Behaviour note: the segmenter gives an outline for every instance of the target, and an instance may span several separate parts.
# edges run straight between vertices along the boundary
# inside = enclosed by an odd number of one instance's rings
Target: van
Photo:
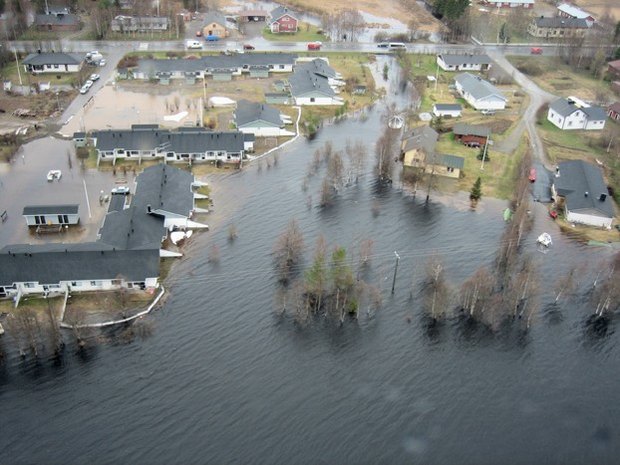
[[[391,42],[388,44],[388,48],[392,50],[406,50],[406,46],[404,43],[400,42]]]
[[[186,48],[191,49],[198,49],[202,48],[202,43],[196,40],[190,40],[186,41]]]

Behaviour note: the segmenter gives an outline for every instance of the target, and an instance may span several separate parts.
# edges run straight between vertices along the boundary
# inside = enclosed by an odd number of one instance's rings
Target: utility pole
[[[482,161],[480,170],[483,171],[484,169],[484,164],[486,156],[489,137],[488,135],[487,138],[486,138],[483,152]]]
[[[18,58],[16,49],[14,47],[13,49],[14,53],[17,67],[18,74],[20,85],[21,86],[23,85],[21,75]]]
[[[397,275],[398,266],[400,258],[399,254],[395,251],[394,252],[394,253],[396,257],[395,267],[394,269],[393,280],[392,284],[391,293],[394,294],[396,277]]]

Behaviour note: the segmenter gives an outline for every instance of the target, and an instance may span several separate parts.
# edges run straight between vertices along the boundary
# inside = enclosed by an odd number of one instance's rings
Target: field
[[[318,41],[325,42],[331,40],[323,34],[318,33],[319,28],[308,23],[299,22],[298,33],[284,33],[274,34],[267,28],[263,28],[263,37],[267,40],[271,41],[294,42],[311,42]]]
[[[582,8],[590,12],[595,14],[595,16],[600,16],[609,13],[616,21],[620,21],[620,3],[616,0],[575,0],[571,2]]]

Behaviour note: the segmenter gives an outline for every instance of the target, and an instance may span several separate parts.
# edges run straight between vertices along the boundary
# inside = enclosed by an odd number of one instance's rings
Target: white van
[[[404,43],[400,42],[391,42],[388,44],[388,48],[392,50],[406,50],[406,46]]]
[[[202,47],[202,43],[196,40],[190,40],[186,41],[186,48],[191,49],[201,49]]]

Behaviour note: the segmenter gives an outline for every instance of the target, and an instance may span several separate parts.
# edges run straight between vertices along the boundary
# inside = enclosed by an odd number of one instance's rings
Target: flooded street
[[[215,208],[209,219],[211,231],[193,235],[165,283],[169,294],[164,306],[149,317],[155,324],[154,335],[125,344],[97,345],[79,354],[71,344],[60,363],[23,361],[13,353],[0,368],[3,431],[0,437],[0,463],[139,463],[160,464],[219,463],[302,464],[324,463],[525,464],[616,464],[620,453],[620,410],[616,401],[620,375],[620,349],[614,320],[606,333],[591,334],[585,323],[592,308],[584,289],[597,265],[612,254],[609,248],[589,248],[563,236],[542,205],[533,204],[534,226],[523,242],[522,254],[531,254],[540,271],[539,312],[529,332],[511,331],[492,333],[455,317],[436,327],[429,327],[423,318],[420,291],[428,258],[439,255],[445,265],[449,287],[455,292],[479,265],[492,265],[505,224],[502,215],[507,202],[484,198],[476,211],[469,210],[467,193],[432,195],[429,205],[396,182],[390,187],[377,184],[373,174],[375,145],[384,125],[382,102],[363,114],[323,127],[314,140],[298,139],[269,161],[252,164],[244,170],[209,176]],[[377,312],[362,310],[358,320],[347,320],[341,327],[320,319],[300,329],[289,312],[279,316],[274,304],[279,286],[273,268],[273,243],[293,217],[303,230],[308,265],[318,236],[323,234],[330,248],[341,245],[354,262],[361,240],[370,239],[374,243],[366,279],[381,290],[383,305]],[[307,179],[314,151],[330,140],[335,150],[343,150],[348,140],[361,142],[370,152],[361,180],[344,187],[329,208],[318,206],[324,169]],[[580,264],[585,265],[579,293],[559,306],[553,304],[555,279]],[[40,156],[30,182],[45,185],[45,173],[67,158],[60,144],[50,154],[62,153],[52,162]],[[553,235],[554,245],[548,254],[539,253],[534,240],[544,230]],[[401,256],[394,294],[390,293],[395,251]],[[0,178],[5,185],[22,162],[18,159]],[[388,80],[388,97],[402,103],[403,98]],[[230,242],[227,228],[234,223],[239,237]],[[219,249],[220,261],[208,260],[213,246]],[[81,179],[74,166],[76,200]]]

